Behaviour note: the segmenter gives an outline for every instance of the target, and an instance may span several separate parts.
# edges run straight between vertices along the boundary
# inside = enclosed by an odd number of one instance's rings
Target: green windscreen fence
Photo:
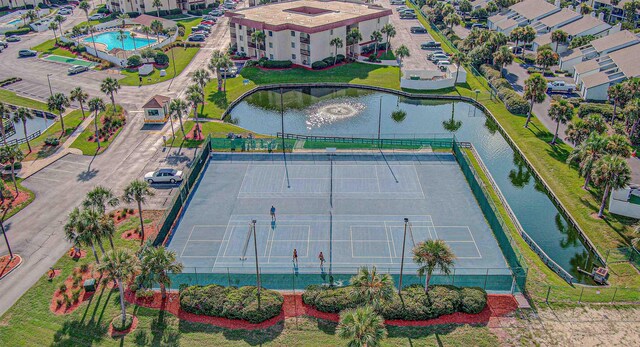
[[[490,197],[487,189],[482,182],[469,159],[467,155],[461,147],[461,143],[454,143],[453,148],[454,154],[471,189],[487,221],[492,229],[505,258],[512,270],[516,282],[520,290],[524,291],[526,280],[527,270],[522,256],[519,252],[515,242],[508,231],[506,224]],[[464,146],[471,146],[469,143]]]

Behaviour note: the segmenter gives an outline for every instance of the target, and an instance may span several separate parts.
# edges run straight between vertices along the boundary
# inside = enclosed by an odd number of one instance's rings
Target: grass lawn
[[[169,65],[166,69],[166,75],[162,77],[160,75],[160,70],[154,68],[154,72],[148,76],[144,76],[142,84],[145,85],[154,84],[166,81],[170,79],[174,76],[172,56],[172,51],[175,59],[176,76],[180,74],[188,65],[199,50],[199,48],[195,47],[183,48],[179,47],[175,47],[166,53],[169,58]],[[124,86],[139,86],[139,76],[137,71],[131,71],[124,69],[120,72],[127,77],[119,80],[119,83]]]
[[[202,18],[187,18],[189,19],[180,20],[176,20],[177,23],[180,23],[184,25],[185,29],[185,33],[183,37],[185,41],[190,35],[192,31],[192,29],[191,28],[200,24],[202,20]]]
[[[113,135],[107,140],[100,140],[100,150],[98,150],[98,145],[96,141],[89,141],[88,139],[95,136],[95,128],[93,122],[91,125],[87,126],[71,145],[70,147],[78,149],[82,151],[83,155],[93,155],[100,154],[106,150],[109,146],[117,137],[123,128],[124,126],[117,129],[114,135]],[[99,114],[99,120],[98,129],[103,129],[105,116],[111,115],[112,109],[111,104],[107,105],[107,109]],[[121,114],[123,110],[120,105],[116,105],[116,115]]]
[[[238,134],[247,134],[251,132],[243,128],[234,125],[230,123],[214,122],[202,122],[200,123],[204,138],[210,135],[213,137],[226,137],[227,134],[231,132]],[[198,147],[202,144],[203,140],[196,141],[196,140],[185,140],[178,123],[174,123],[175,133],[175,139],[169,139],[166,143],[167,146],[191,148]],[[187,134],[195,127],[195,121],[184,121],[184,129]]]
[[[41,53],[40,55],[47,54],[52,54],[66,57],[75,58],[76,55],[67,50],[55,46],[55,38],[44,42],[30,49],[35,50]]]
[[[30,108],[44,111],[48,111],[47,106],[45,103],[32,99],[16,95],[14,92],[4,89],[0,89],[0,102],[11,104],[17,106],[21,106]]]
[[[0,319],[0,346],[146,346],[150,345],[185,346],[331,346],[346,345],[344,341],[335,336],[335,323],[308,318],[289,319],[267,329],[250,331],[225,329],[204,324],[181,321],[173,315],[155,310],[127,304],[127,312],[135,314],[139,320],[136,330],[121,338],[111,338],[106,331],[112,318],[119,314],[119,294],[101,286],[91,300],[83,303],[72,313],[64,315],[54,315],[49,308],[53,293],[74,270],[82,264],[91,264],[95,261],[89,249],[88,256],[75,261],[65,254],[53,267],[62,271],[61,275],[50,281],[45,274]],[[388,328],[389,337],[383,341],[382,346],[435,346],[443,344],[449,346],[494,346],[498,344],[497,338],[484,326],[468,326],[445,325],[436,327],[426,327]],[[138,250],[139,241],[128,241],[119,237],[124,231],[134,229],[139,220],[136,216],[118,226],[114,238],[115,247]],[[104,243],[105,249],[109,249],[108,241]]]
[[[44,146],[45,139],[49,137],[55,137],[59,139],[61,144],[65,142],[66,140],[82,122],[82,114],[80,110],[75,110],[64,116],[65,126],[65,131],[63,135],[61,124],[58,120],[46,130],[46,131],[36,138],[30,141],[30,144],[32,149],[31,153],[28,153],[28,147],[26,143],[20,144],[20,148],[25,154],[26,152],[25,160],[34,160],[48,157],[56,151],[59,147]]]

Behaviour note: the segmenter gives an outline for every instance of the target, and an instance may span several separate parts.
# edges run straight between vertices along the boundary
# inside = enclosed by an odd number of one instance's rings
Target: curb
[[[17,255],[13,256],[19,258],[19,261],[17,265],[7,272],[1,276],[0,275],[0,280],[1,280],[10,274],[15,270],[22,264],[23,260],[23,258],[19,255],[15,254]]]

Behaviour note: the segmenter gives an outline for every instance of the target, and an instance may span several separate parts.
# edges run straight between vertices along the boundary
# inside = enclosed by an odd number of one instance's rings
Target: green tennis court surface
[[[429,239],[441,239],[447,242],[457,256],[455,272],[459,275],[477,276],[477,282],[469,284],[481,286],[487,274],[503,276],[505,291],[511,284],[511,272],[493,235],[453,155],[449,153],[389,153],[371,152],[328,155],[324,153],[287,154],[285,162],[283,154],[213,153],[189,201],[169,239],[168,248],[176,252],[185,269],[177,280],[194,283],[193,273],[197,283],[251,284],[255,271],[255,250],[250,225],[256,219],[256,246],[264,285],[271,288],[286,287],[291,283],[278,283],[279,275],[303,274],[312,276],[304,280],[309,283],[325,281],[328,272],[336,279],[341,274],[352,274],[361,265],[375,265],[384,272],[398,275],[400,268],[405,217],[409,219],[405,257],[405,274],[415,275],[417,267],[412,261],[411,249],[419,242]],[[269,212],[272,205],[276,207],[276,221],[272,221]],[[321,251],[327,261],[321,269],[318,257]],[[298,254],[298,265],[294,266],[292,255],[295,248]],[[404,282],[419,282],[417,276]]]
[[[78,65],[92,67],[98,64],[92,62],[80,59],[73,58],[60,56],[56,55],[50,55],[42,59],[49,61],[63,63],[71,65]]]

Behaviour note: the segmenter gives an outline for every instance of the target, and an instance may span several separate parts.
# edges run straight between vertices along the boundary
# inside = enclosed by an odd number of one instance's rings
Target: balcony
[[[301,49],[300,52],[301,55],[304,56],[310,56],[310,51],[307,49]]]
[[[300,38],[300,42],[302,43],[309,44],[310,42],[310,37],[308,36],[302,36],[301,34]]]

